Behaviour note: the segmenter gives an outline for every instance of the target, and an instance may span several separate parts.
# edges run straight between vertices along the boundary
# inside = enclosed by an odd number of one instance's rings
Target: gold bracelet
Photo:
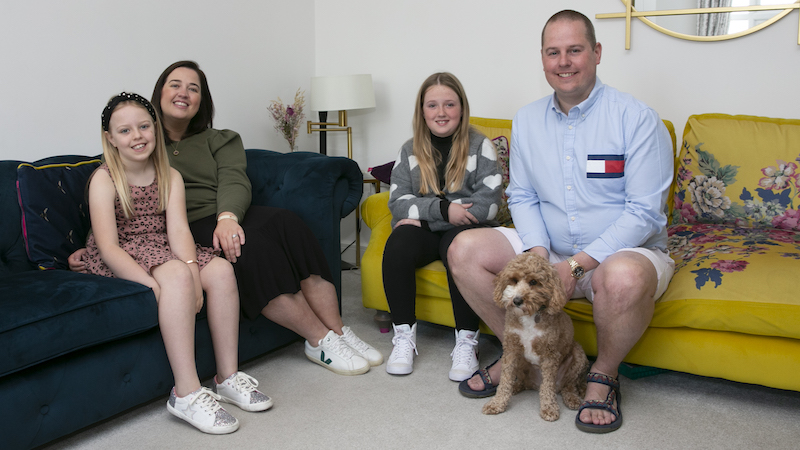
[[[185,261],[185,262],[187,265],[190,264],[198,264],[196,260],[187,260],[189,261]]]
[[[231,214],[222,214],[224,215],[220,215],[217,219],[218,222],[224,219],[231,219],[238,223],[238,219],[235,215]]]

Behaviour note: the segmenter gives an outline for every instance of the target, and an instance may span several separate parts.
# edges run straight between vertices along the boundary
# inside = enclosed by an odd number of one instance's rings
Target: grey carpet
[[[623,427],[609,435],[591,435],[578,431],[574,425],[575,413],[561,405],[561,419],[550,424],[538,416],[538,395],[532,390],[514,396],[507,412],[497,416],[484,416],[480,411],[485,401],[464,398],[457,391],[457,385],[447,378],[454,339],[453,330],[421,322],[418,326],[418,355],[413,374],[401,378],[386,374],[384,364],[363,375],[352,377],[338,376],[305,359],[300,341],[240,367],[259,380],[263,391],[274,398],[275,407],[263,413],[248,413],[228,404],[228,409],[242,422],[239,431],[227,436],[205,435],[166,412],[165,397],[50,445],[54,449],[226,448],[235,449],[265,448],[286,449],[391,449],[422,448],[451,449],[529,448],[546,449],[575,448],[670,449],[800,449],[800,392],[784,391],[673,372],[632,380],[621,377]],[[391,350],[391,334],[381,334],[372,319],[373,311],[361,307],[360,271],[343,272],[343,315],[345,324],[387,356]],[[482,337],[480,345],[482,365],[493,361],[501,351],[495,338]]]

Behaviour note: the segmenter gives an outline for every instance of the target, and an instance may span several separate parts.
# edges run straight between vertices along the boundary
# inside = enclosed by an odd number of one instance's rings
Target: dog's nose
[[[517,296],[518,297],[514,297],[513,301],[514,305],[518,307],[523,303],[523,299],[521,297]]]

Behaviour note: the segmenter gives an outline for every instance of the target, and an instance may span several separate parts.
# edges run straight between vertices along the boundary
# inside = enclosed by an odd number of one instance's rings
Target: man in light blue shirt
[[[513,120],[510,155],[509,207],[516,229],[497,228],[465,231],[452,243],[448,255],[454,280],[467,301],[498,337],[503,340],[504,311],[492,303],[492,279],[515,255],[527,250],[542,255],[555,265],[569,298],[586,298],[593,302],[594,321],[597,327],[598,356],[590,371],[586,396],[575,423],[583,431],[599,433],[617,430],[622,423],[619,402],[618,366],[646,329],[653,315],[654,303],[666,289],[675,265],[668,255],[665,204],[673,173],[673,149],[668,131],[654,111],[631,96],[603,84],[595,74],[603,49],[595,39],[593,25],[584,15],[568,9],[552,16],[543,29],[541,54],[545,75],[555,94],[521,108]],[[458,386],[466,396],[492,396],[500,377],[500,364],[493,365]]]

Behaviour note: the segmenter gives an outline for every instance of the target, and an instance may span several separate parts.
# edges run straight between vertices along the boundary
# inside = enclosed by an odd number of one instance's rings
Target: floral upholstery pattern
[[[724,274],[746,273],[751,265],[749,260],[755,255],[771,254],[778,258],[800,260],[800,205],[798,179],[798,163],[800,159],[800,121],[759,117],[707,114],[689,117],[680,154],[677,159],[675,187],[669,229],[669,248],[676,265],[676,273],[687,266],[695,276],[694,285],[698,290],[707,285],[717,288],[722,284]]]
[[[501,204],[496,219],[503,226],[513,226],[512,218],[507,204],[508,198],[506,191],[509,184],[509,144],[508,139],[504,136],[499,136],[491,140],[497,149],[498,157],[498,162],[501,168],[502,180],[502,189]]]

